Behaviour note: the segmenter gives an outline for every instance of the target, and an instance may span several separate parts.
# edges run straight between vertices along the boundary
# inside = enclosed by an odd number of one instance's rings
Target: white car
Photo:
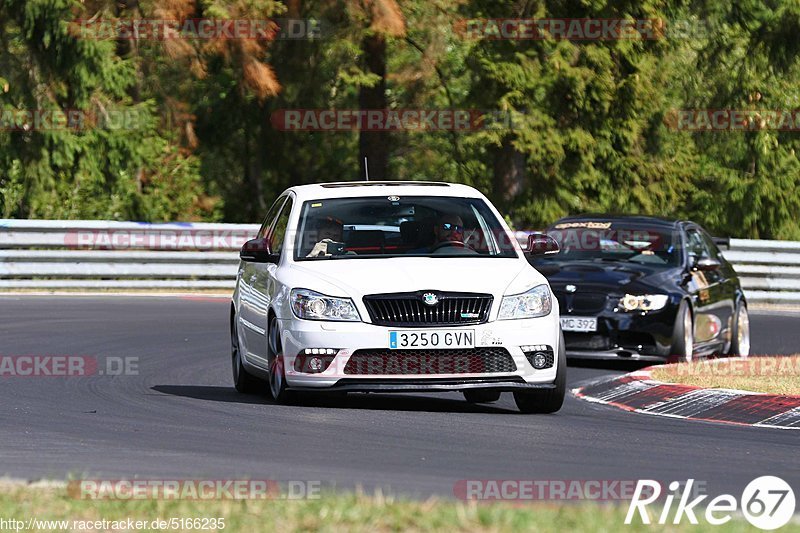
[[[230,314],[233,375],[236,390],[251,393],[269,390],[278,404],[303,391],[358,392],[416,392],[461,391],[469,402],[495,402],[503,390],[512,392],[520,411],[548,413],[561,409],[565,392],[566,366],[558,305],[545,278],[528,263],[532,255],[558,252],[557,242],[545,235],[533,235],[524,251],[497,211],[481,192],[465,185],[428,182],[343,182],[291,187],[278,197],[267,214],[256,238],[244,244]]]

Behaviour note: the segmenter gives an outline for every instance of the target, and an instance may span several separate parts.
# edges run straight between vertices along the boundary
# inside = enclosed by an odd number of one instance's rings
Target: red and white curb
[[[707,389],[694,386],[660,382],[652,379],[650,369],[646,368],[635,372],[589,384],[572,390],[574,396],[590,402],[613,406],[627,411],[669,417],[759,427],[800,430],[800,396],[785,396],[727,389]]]

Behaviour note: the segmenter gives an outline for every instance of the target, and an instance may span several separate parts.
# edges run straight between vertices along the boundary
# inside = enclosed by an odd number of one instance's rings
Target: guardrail
[[[259,225],[246,224],[171,223],[167,224],[97,221],[53,221],[0,219],[0,289],[230,289],[234,286],[238,260],[238,251],[244,242],[256,235]]]
[[[240,246],[257,233],[258,225],[248,224],[172,223],[167,224],[97,221],[56,221],[0,219],[0,290],[27,289],[233,289]],[[739,274],[749,302],[800,305],[800,242],[731,239],[729,249],[723,249],[724,256],[733,263]],[[526,232],[517,232],[516,237],[525,243]]]

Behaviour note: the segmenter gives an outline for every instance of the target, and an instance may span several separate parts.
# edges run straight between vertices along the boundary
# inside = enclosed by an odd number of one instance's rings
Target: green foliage
[[[138,58],[119,57],[114,41],[77,38],[73,21],[86,15],[75,3],[61,0],[3,0],[0,4],[0,68],[7,85],[0,94],[0,111],[6,118],[20,116],[18,126],[0,131],[0,202],[3,217],[60,218],[88,218],[161,220],[206,218],[214,211],[196,203],[202,189],[198,157],[181,151],[172,132],[162,127],[158,108],[153,100],[135,100],[131,96],[137,85]],[[45,118],[61,117],[62,123],[39,125],[25,118],[25,112]],[[6,126],[15,121],[3,120]]]
[[[513,0],[414,0],[398,3],[403,21],[388,7],[381,22],[368,5],[392,6],[392,1],[313,0],[306,2],[204,0],[197,2],[144,0],[131,12],[108,0],[84,4],[63,0],[0,0],[0,112],[32,109],[89,111],[92,128],[22,131],[0,130],[0,208],[4,217],[171,219],[257,221],[274,196],[290,184],[359,179],[359,132],[281,132],[270,126],[270,114],[283,109],[357,109],[360,89],[381,81],[364,66],[363,41],[379,27],[406,27],[405,32],[387,32],[386,99],[390,108],[486,110],[510,120],[475,131],[395,132],[384,134],[389,156],[389,178],[458,181],[481,188],[518,227],[542,227],[562,215],[581,212],[642,213],[693,218],[716,233],[742,237],[800,239],[800,165],[797,133],[757,127],[744,132],[677,131],[670,119],[679,109],[790,110],[800,106],[800,4],[789,0],[731,2],[658,0],[546,0],[524,3]],[[70,20],[95,16],[145,18],[184,8],[187,17],[248,18],[271,17],[314,18],[325,22],[323,38],[266,42],[126,42],[77,38]],[[668,31],[681,21],[691,22],[688,35],[668,32],[664,38],[595,41],[470,39],[457,29],[460,19],[501,18],[612,18],[664,20]],[[138,118],[126,127],[110,127],[102,118],[128,113]]]

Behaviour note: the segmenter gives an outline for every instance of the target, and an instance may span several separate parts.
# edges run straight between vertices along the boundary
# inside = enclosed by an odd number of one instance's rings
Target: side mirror
[[[560,248],[556,240],[548,235],[541,233],[533,233],[528,236],[528,245],[525,251],[526,254],[534,256],[539,255],[547,255],[559,253]]]
[[[279,255],[272,253],[271,246],[268,238],[258,238],[247,241],[240,250],[240,259],[244,261],[259,263],[277,263]]]
[[[694,264],[694,268],[699,271],[713,271],[718,269],[721,267],[721,263],[717,260],[712,258],[704,258],[697,260]]]

